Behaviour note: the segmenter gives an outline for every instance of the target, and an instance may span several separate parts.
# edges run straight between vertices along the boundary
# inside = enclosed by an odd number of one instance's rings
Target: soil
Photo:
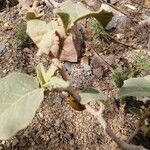
[[[143,22],[142,16],[146,14],[150,17],[150,11],[144,4],[135,2],[131,0],[124,0],[119,2],[115,5],[121,10],[123,10],[131,17],[133,22],[123,28],[119,28],[106,31],[107,34],[102,36],[107,40],[107,42],[113,50],[108,52],[107,50],[103,51],[98,47],[93,47],[94,42],[91,38],[93,33],[87,31],[88,29],[84,27],[84,31],[86,34],[86,53],[88,54],[89,64],[90,68],[87,69],[84,65],[81,65],[80,61],[76,64],[71,65],[73,69],[69,72],[72,84],[76,87],[81,89],[92,86],[100,88],[108,97],[111,108],[107,110],[105,116],[108,122],[110,123],[113,130],[117,136],[124,140],[128,139],[129,135],[135,130],[135,122],[137,119],[134,115],[124,113],[124,106],[122,106],[118,109],[113,96],[116,90],[116,89],[111,80],[111,72],[112,68],[116,68],[117,64],[122,64],[127,67],[131,65],[133,62],[135,55],[142,51],[147,58],[150,59],[150,24]],[[63,93],[54,92],[46,95],[45,98],[37,112],[31,124],[25,129],[19,132],[9,140],[4,141],[0,141],[0,150],[74,150],[115,150],[119,149],[115,143],[111,140],[103,130],[96,119],[86,111],[80,112],[73,110],[66,101],[66,99]],[[0,77],[4,77],[9,73],[14,71],[26,73],[35,76],[35,67],[39,62],[43,62],[47,67],[49,64],[47,57],[38,58],[36,55],[37,47],[33,44],[28,45],[20,49],[16,49],[12,46],[16,36],[16,29],[22,20],[22,16],[17,5],[13,5],[8,9],[7,7],[3,6],[0,11],[0,44],[5,44],[5,49],[0,54]],[[54,16],[51,14],[52,8],[44,7],[45,14],[42,18],[46,20]],[[98,55],[103,56],[106,62],[103,62],[103,66],[100,62],[101,60],[97,59]],[[126,4],[130,4],[136,7],[136,10],[132,10],[125,6]],[[144,144],[146,143],[137,141],[150,149],[150,144]],[[149,74],[149,72],[144,72],[144,75]],[[111,45],[116,44],[115,48]],[[91,3],[95,6],[97,4]],[[96,65],[100,63],[100,66]]]

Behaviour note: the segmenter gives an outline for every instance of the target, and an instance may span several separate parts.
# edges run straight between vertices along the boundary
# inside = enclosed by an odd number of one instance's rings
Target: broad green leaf
[[[107,25],[111,20],[113,16],[113,13],[105,11],[106,10],[101,10],[96,13],[91,14],[92,16],[93,17],[97,19],[105,29],[106,25],[107,27]]]
[[[145,77],[131,78],[127,80],[125,80],[124,84],[120,89],[118,93],[118,96],[119,98],[127,96],[150,96],[150,75]]]
[[[79,93],[81,97],[81,99],[80,103],[84,105],[91,101],[95,100],[96,101],[106,101],[106,98],[104,94],[100,91],[96,89],[92,88],[88,88],[88,89],[83,90]]]
[[[70,29],[71,29],[73,25],[75,25],[76,22],[87,17],[95,17],[103,26],[104,27],[106,26],[111,19],[113,15],[112,14],[112,13],[107,12],[103,10],[101,11],[102,10],[95,12],[93,12],[88,9],[81,3],[75,3],[71,1],[73,0],[68,0],[66,1],[58,8],[56,12],[57,12],[57,13],[60,17],[62,21],[66,32]]]
[[[26,127],[32,120],[35,114],[35,113],[44,97],[43,94],[43,89],[39,89],[39,86],[37,80],[33,77],[31,77],[25,74],[19,73],[12,73],[7,76],[1,79],[0,82],[0,125],[0,139],[3,140],[7,139],[11,137],[20,130]]]
[[[42,21],[37,19],[35,20],[31,20],[27,22],[27,31],[26,31],[27,33],[35,43],[39,49],[37,55],[39,55],[39,56],[43,54],[49,54],[50,50],[51,46],[52,47],[54,39],[54,37],[56,30],[59,30],[59,27],[57,22],[56,21],[52,21],[48,23],[47,23],[44,21]]]
[[[57,13],[60,17],[61,18],[65,29],[71,28],[75,23],[78,20],[85,16],[86,16],[92,12],[86,8],[80,3],[77,4],[77,3],[72,2],[72,0],[68,0],[66,1],[59,7],[58,8],[56,11]]]
[[[46,72],[44,67],[42,63],[38,64],[36,68],[37,78],[41,86],[45,84],[46,82]]]
[[[51,91],[53,89],[61,88],[65,88],[69,87],[69,82],[62,79],[62,78],[57,77],[53,77],[49,80],[50,81],[43,86],[44,87],[45,87],[49,89]]]
[[[142,114],[139,108],[134,107],[130,107],[132,108],[129,108],[129,111],[133,114],[139,116],[143,115]]]

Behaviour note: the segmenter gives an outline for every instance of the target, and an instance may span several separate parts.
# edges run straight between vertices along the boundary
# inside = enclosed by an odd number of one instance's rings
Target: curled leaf
[[[37,20],[31,20],[27,22],[27,31],[26,31],[27,33],[31,38],[37,46],[39,49],[37,55],[39,56],[43,54],[49,54],[50,51],[54,41],[55,33],[57,31],[59,31],[59,26],[57,21],[52,21],[48,23],[47,23],[44,21],[39,20],[35,19]]]
[[[88,9],[81,3],[75,3],[71,1],[73,0],[68,0],[66,1],[58,8],[56,12],[57,12],[57,13],[60,17],[62,21],[66,32],[71,29],[73,25],[75,25],[76,22],[87,17],[95,17],[103,26],[104,27],[106,26],[111,19],[113,15],[112,13],[105,11],[100,9],[99,11],[95,12],[93,12]]]
[[[68,104],[74,109],[78,111],[82,111],[86,109],[84,105],[81,104],[75,100],[74,99],[72,96],[69,96],[67,99]]]

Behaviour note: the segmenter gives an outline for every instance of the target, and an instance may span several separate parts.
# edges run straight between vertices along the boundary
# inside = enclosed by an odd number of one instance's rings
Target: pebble
[[[12,142],[12,146],[14,146],[18,144],[19,142],[20,141],[16,138],[14,138]]]
[[[87,65],[84,66],[84,71],[87,72],[91,71],[91,66]]]
[[[0,43],[0,52],[4,51],[5,48],[5,44],[4,43]]]

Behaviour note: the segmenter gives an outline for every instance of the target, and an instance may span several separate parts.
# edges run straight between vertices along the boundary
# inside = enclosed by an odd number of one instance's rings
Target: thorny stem
[[[146,110],[143,115],[139,120],[136,126],[136,128],[134,132],[132,133],[127,141],[127,143],[130,143],[132,140],[136,135],[140,129],[140,128],[142,125],[145,119],[149,117],[150,115],[150,109],[146,109]]]
[[[101,124],[103,128],[106,132],[119,147],[125,150],[149,150],[141,146],[137,146],[132,144],[129,144],[124,141],[121,141],[114,133],[110,127],[108,123],[106,123],[106,121],[104,119],[101,111],[96,111],[91,107],[88,105],[86,105],[86,110],[98,119],[99,123]]]

